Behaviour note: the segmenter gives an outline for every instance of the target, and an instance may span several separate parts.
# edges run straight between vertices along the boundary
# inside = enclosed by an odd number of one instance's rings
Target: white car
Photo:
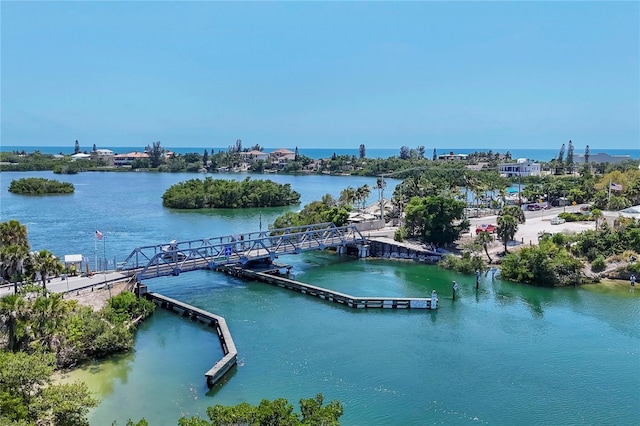
[[[562,224],[566,222],[566,220],[560,217],[555,217],[551,219],[551,224],[553,225],[557,225]]]

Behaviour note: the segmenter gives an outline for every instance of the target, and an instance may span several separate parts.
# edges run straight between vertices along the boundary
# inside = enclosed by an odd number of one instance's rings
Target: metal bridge
[[[349,245],[364,245],[366,240],[354,225],[337,227],[331,222],[242,234],[167,243],[135,248],[118,269],[135,275],[138,280],[170,275],[178,275],[183,272],[204,269],[213,269],[219,266],[237,264],[245,265],[249,262],[264,259],[273,260],[280,255],[295,254],[311,250],[320,250],[331,247],[345,247]]]

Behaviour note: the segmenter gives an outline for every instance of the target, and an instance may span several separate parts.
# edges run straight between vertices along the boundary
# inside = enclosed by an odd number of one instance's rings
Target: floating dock
[[[216,362],[212,368],[205,373],[208,387],[211,387],[218,381],[233,367],[237,364],[237,351],[232,337],[224,318],[190,305],[157,293],[145,293],[145,296],[161,307],[177,313],[181,313],[183,317],[188,317],[193,320],[197,320],[214,328],[218,336],[224,355],[222,359]]]

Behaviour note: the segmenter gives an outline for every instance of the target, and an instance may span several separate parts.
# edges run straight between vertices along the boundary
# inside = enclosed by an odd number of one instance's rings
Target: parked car
[[[541,204],[536,203],[532,203],[527,205],[527,209],[530,211],[534,211],[543,210],[549,209],[549,205],[547,203]]]
[[[555,217],[551,219],[551,224],[553,225],[557,225],[565,223],[567,221],[563,218],[557,217]]]
[[[475,231],[477,235],[481,232],[484,232],[495,233],[497,229],[497,226],[492,224],[482,224],[477,226]]]

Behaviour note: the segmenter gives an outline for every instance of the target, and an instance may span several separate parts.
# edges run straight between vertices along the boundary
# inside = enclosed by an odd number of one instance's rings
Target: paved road
[[[59,293],[63,293],[93,286],[97,286],[127,279],[127,275],[120,272],[112,271],[107,271],[109,272],[96,274],[91,277],[74,276],[70,276],[66,279],[60,277],[51,279],[47,284],[47,288],[53,292]],[[10,294],[14,292],[13,284],[0,286],[0,297]]]

